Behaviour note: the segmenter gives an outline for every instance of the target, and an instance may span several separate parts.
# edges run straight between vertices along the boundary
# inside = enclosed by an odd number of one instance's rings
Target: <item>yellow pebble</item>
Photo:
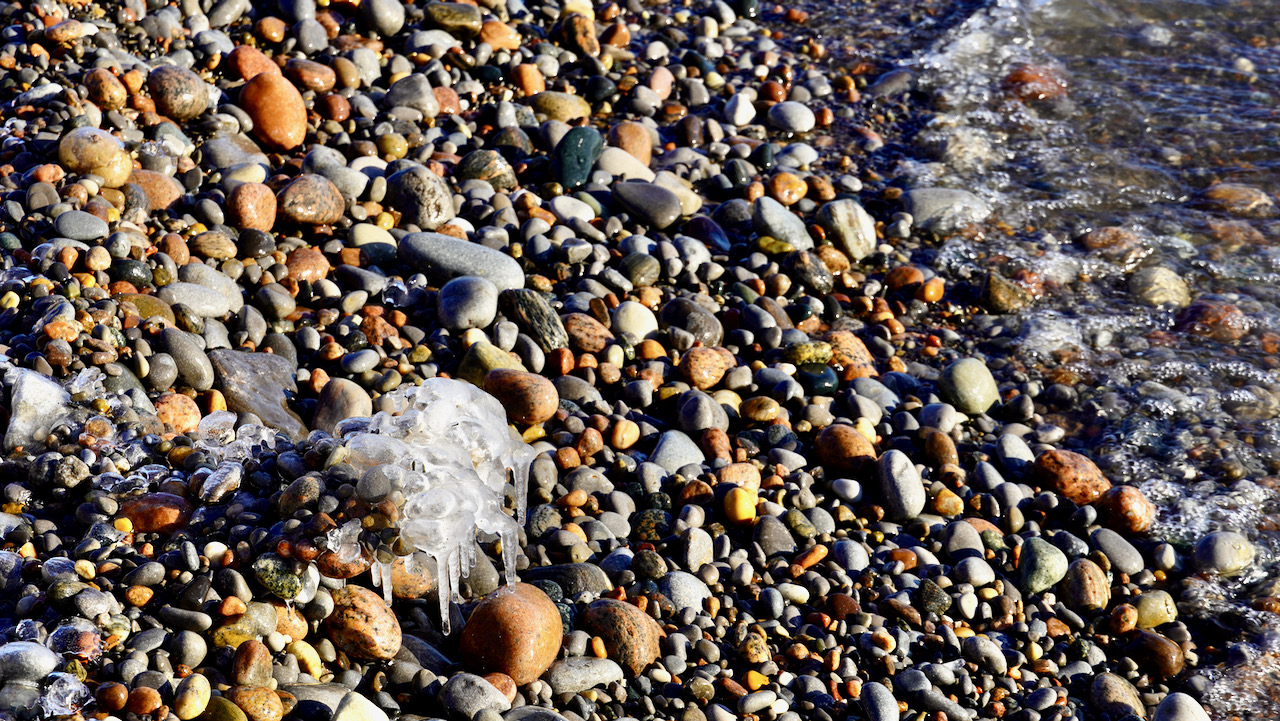
[[[747,671],[746,680],[746,686],[752,691],[758,690],[769,682],[768,678],[762,674],[754,670]]]
[[[995,588],[985,587],[977,591],[977,596],[983,600],[989,601],[1000,595]]]
[[[560,16],[562,17],[575,12],[583,15],[592,20],[595,20],[595,13],[592,4],[586,0],[568,0],[563,4]]]
[[[466,330],[461,339],[463,348],[468,348],[477,343],[488,342],[488,338],[482,330],[475,328]]]
[[[394,217],[389,213],[384,211],[378,214],[375,220],[375,224],[380,228],[384,230],[389,230],[394,227]]]
[[[870,420],[864,417],[860,417],[855,422],[854,426],[856,431],[873,443],[875,442],[877,434],[873,425]]]
[[[757,498],[755,493],[744,488],[733,488],[725,495],[724,506],[725,514],[731,522],[739,524],[747,524],[755,520]]]
[[[133,525],[130,519],[126,517],[116,518],[112,525],[116,528],[115,529],[123,533],[128,533],[133,531]]]
[[[207,392],[207,400],[210,413],[222,411],[227,411],[226,399],[222,393],[215,388]]]
[[[719,404],[728,406],[737,412],[742,402],[740,395],[733,391],[725,389],[715,391],[711,397]]]
[[[971,628],[967,627],[958,627],[953,630],[958,638],[966,638],[974,636],[975,632]]]
[[[296,640],[286,646],[285,650],[297,658],[300,670],[318,679],[324,671],[323,663],[317,651],[308,642],[301,640]]]
[[[74,563],[74,569],[77,575],[86,580],[94,579],[96,573],[96,569],[92,563],[84,559],[80,559]]]
[[[679,395],[683,392],[679,388],[671,386],[663,386],[657,390],[657,397],[659,401],[664,401]]]
[[[602,638],[598,636],[594,636],[591,641],[592,654],[597,658],[607,658],[607,652]]]
[[[542,425],[531,426],[522,433],[522,440],[526,443],[531,444],[545,437],[546,436],[546,432]]]

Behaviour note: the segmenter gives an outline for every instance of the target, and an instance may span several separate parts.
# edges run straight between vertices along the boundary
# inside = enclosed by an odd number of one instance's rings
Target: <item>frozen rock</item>
[[[6,452],[31,444],[35,439],[44,437],[65,415],[70,396],[58,383],[34,371],[15,368],[9,371],[5,380],[10,387],[10,423],[3,439]]]

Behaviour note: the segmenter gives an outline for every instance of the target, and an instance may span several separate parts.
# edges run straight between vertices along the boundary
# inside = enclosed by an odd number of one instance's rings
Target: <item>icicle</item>
[[[451,631],[449,604],[452,599],[453,587],[451,583],[450,560],[444,555],[432,554],[438,569],[438,591],[442,633],[447,636]]]
[[[518,464],[514,471],[517,511],[516,519],[522,526],[526,521],[526,517],[529,477],[529,467],[527,463],[522,467]]]
[[[380,577],[384,599],[389,607],[392,603],[392,576],[393,570],[392,563],[386,563],[380,562],[378,565],[380,569]]]
[[[499,532],[502,548],[502,557],[504,569],[504,576],[506,585],[513,585],[516,581],[515,567],[516,563],[516,551],[518,544],[518,529],[509,527],[503,529]]]
[[[461,601],[460,590],[460,581],[462,577],[461,568],[461,549],[455,548],[450,552],[448,560],[448,573],[453,591],[451,599]]]

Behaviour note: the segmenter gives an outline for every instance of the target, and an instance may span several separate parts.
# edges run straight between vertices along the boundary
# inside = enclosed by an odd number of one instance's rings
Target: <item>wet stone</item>
[[[93,215],[82,211],[69,211],[59,215],[55,222],[56,230],[63,236],[74,240],[87,241],[106,237],[109,231],[107,223]]]
[[[282,76],[268,72],[262,72],[250,79],[240,90],[239,105],[253,121],[253,134],[271,149],[280,150],[289,150],[301,145],[307,134],[306,110],[301,95],[295,86]]]
[[[404,221],[416,225],[425,230],[434,230],[455,217],[451,191],[443,179],[427,168],[420,166],[413,166],[393,174],[387,181],[387,197],[403,214]],[[522,283],[513,286],[519,287]]]
[[[660,652],[660,629],[655,621],[633,605],[610,599],[602,599],[592,603],[584,614],[583,622],[588,631],[604,640],[609,659],[615,661],[630,674],[637,675],[656,659]]]
[[[525,684],[541,676],[555,659],[561,644],[562,632],[559,612],[544,592],[533,586],[523,583],[498,589],[486,597],[474,610],[463,632],[460,650],[463,661],[471,668],[484,672],[500,671],[519,684]]]
[[[648,183],[628,182],[614,185],[612,191],[615,198],[642,224],[661,230],[669,226],[679,218],[682,212],[679,199],[673,192],[658,185]]]
[[[216,379],[216,385],[226,399],[228,407],[231,411],[257,414],[266,425],[295,438],[305,434],[306,428],[296,414],[289,408],[286,392],[297,392],[292,363],[278,355],[242,352],[231,350],[214,350],[208,354]]]
[[[277,206],[279,214],[289,221],[300,224],[319,225],[334,223],[341,218],[345,210],[345,203],[339,190],[332,182],[323,176],[312,174],[304,174],[297,177],[277,193]]]
[[[362,587],[349,585],[332,593],[334,608],[333,613],[325,622],[334,645],[355,658],[370,660],[386,660],[394,657],[401,644],[401,632],[399,622],[380,596]]]
[[[147,85],[158,112],[179,122],[191,120],[199,116],[208,108],[209,94],[206,84],[191,70],[171,65],[163,65],[151,71],[147,79]]]
[[[437,279],[447,280],[461,276],[473,276],[483,278],[491,282],[501,291],[521,288],[524,284],[524,274],[517,262],[509,256],[491,248],[437,233],[413,233],[402,237],[398,246],[399,259]]]

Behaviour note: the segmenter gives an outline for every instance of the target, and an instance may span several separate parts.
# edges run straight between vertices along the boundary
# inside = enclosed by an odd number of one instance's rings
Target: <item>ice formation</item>
[[[519,530],[524,518],[530,464],[536,454],[507,423],[505,412],[498,400],[470,383],[439,378],[425,381],[421,386],[405,386],[387,395],[384,401],[397,412],[380,411],[372,417],[349,418],[339,423],[333,435],[341,443],[338,460],[355,468],[360,477],[357,487],[387,489],[402,503],[398,530],[403,547],[411,551],[405,561],[410,573],[417,573],[420,553],[435,561],[443,629],[449,631],[448,603],[456,597],[460,582],[475,565],[476,533],[497,535],[500,540],[507,583],[513,582]],[[243,477],[242,462],[275,442],[272,430],[251,424],[235,428],[236,413],[214,412],[200,420],[196,445],[219,461],[215,469],[202,469],[193,474],[200,499],[214,503],[237,490]],[[323,546],[335,552],[344,564],[362,557],[360,520],[351,520],[327,534]],[[378,562],[369,571],[390,602],[392,564]],[[513,481],[517,507],[515,519],[504,510],[505,488]],[[310,440],[323,441],[328,435],[316,430]]]
[[[378,412],[371,418],[344,419],[333,434],[342,440],[347,462],[361,475],[360,486],[390,488],[404,498],[399,527],[403,545],[435,560],[443,630],[449,632],[448,604],[457,594],[461,577],[468,576],[475,563],[476,533],[499,536],[507,583],[513,582],[519,529],[524,519],[529,469],[536,452],[508,425],[504,409],[494,397],[466,382],[448,379],[429,379],[421,385],[397,389],[389,400],[399,413]],[[327,537],[327,545],[338,553],[359,555],[359,521],[352,521]],[[370,569],[386,594],[390,596],[390,563]],[[505,488],[513,480],[517,508],[515,518],[504,511]],[[413,573],[416,553],[405,559]]]

